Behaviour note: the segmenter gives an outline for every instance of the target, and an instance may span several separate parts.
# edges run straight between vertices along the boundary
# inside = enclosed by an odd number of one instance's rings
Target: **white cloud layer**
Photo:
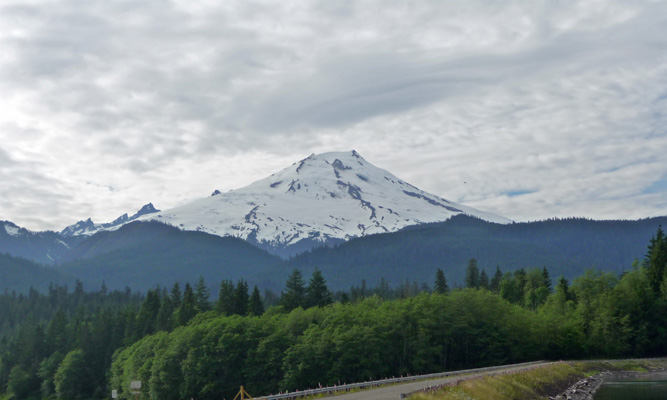
[[[0,216],[32,229],[58,229],[88,216],[102,223],[151,201],[162,210],[219,190],[242,187],[314,152],[355,149],[371,162],[434,194],[518,220],[532,220],[550,217],[637,218],[667,214],[667,1],[658,1],[404,1],[211,1],[5,0],[0,5]]]

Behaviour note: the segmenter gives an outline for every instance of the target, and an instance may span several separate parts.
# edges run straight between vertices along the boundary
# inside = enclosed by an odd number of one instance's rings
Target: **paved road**
[[[438,378],[423,381],[406,383],[387,386],[375,389],[366,390],[358,392],[339,395],[335,395],[335,400],[398,400],[401,394],[413,392],[418,390],[451,382],[461,379],[461,376],[452,376],[454,377]],[[551,364],[549,361],[542,363],[519,367],[510,367],[506,369],[501,369],[492,371],[475,373],[465,377],[477,377],[512,371],[517,371],[534,368]]]

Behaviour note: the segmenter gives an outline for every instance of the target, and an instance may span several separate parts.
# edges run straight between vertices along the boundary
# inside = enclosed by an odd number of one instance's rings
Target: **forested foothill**
[[[643,255],[646,245],[660,224],[667,225],[667,217],[652,218],[633,221],[616,220],[598,221],[582,218],[550,219],[541,221],[506,224],[495,224],[464,215],[457,215],[444,222],[412,226],[397,232],[365,236],[331,247],[320,247],[294,257],[286,262],[290,269],[298,268],[308,275],[316,265],[325,275],[333,288],[347,287],[357,282],[349,280],[359,275],[375,284],[384,276],[393,287],[402,279],[416,280],[420,282],[432,279],[434,266],[440,267],[447,272],[447,278],[453,282],[463,282],[465,275],[465,268],[469,259],[475,258],[480,266],[490,273],[498,266],[505,271],[536,266],[547,266],[554,277],[563,276],[571,280],[590,268],[616,273],[631,269],[632,262]]]
[[[88,288],[99,288],[104,280],[110,290],[124,290],[125,286],[144,293],[157,285],[170,287],[176,281],[182,285],[200,276],[212,283],[225,279],[246,280],[249,284],[279,292],[289,272],[296,268],[309,277],[316,265],[321,270],[332,290],[345,290],[365,279],[369,285],[379,285],[382,279],[394,288],[407,281],[432,282],[435,267],[443,268],[452,283],[463,283],[467,261],[475,257],[480,268],[492,274],[497,266],[504,271],[545,265],[552,275],[572,280],[590,267],[618,274],[631,269],[632,262],[643,255],[646,245],[660,224],[667,226],[667,217],[648,218],[634,221],[622,220],[598,221],[580,218],[554,219],[532,222],[504,224],[491,223],[470,216],[458,215],[444,222],[407,227],[401,231],[353,238],[343,243],[320,242],[318,247],[284,259],[252,245],[253,240],[218,236],[197,231],[186,231],[163,223],[133,221],[113,231],[103,231],[90,236],[67,237],[65,241],[55,239],[52,233],[29,234],[14,236],[0,233],[0,253],[7,252],[15,257],[26,257],[49,268],[41,273],[26,272],[37,268],[8,269],[0,258],[0,276],[8,277],[0,282],[0,292],[6,288],[24,293],[31,287],[44,292],[51,282],[73,286],[77,278]],[[217,285],[213,285],[211,292],[215,295]]]
[[[25,294],[6,292],[0,296],[0,387],[6,399],[74,399],[109,398],[112,389],[118,390],[120,398],[131,399],[130,380],[142,380],[141,399],[210,399],[233,398],[241,384],[254,396],[282,391],[395,376],[544,359],[647,357],[665,355],[667,344],[667,239],[660,228],[650,241],[644,258],[620,274],[589,270],[574,279],[552,276],[548,268],[536,267],[506,271],[482,268],[475,258],[467,260],[463,287],[449,283],[446,270],[434,265],[430,282],[422,285],[409,282],[392,286],[385,281],[372,289],[364,283],[344,291],[330,292],[324,274],[316,268],[307,280],[297,268],[292,271],[281,293],[261,292],[242,279],[224,280],[219,284],[217,298],[211,299],[210,290],[203,278],[193,284],[156,287],[141,295],[126,290],[85,292],[80,282],[71,290],[54,284],[46,294],[32,290]]]

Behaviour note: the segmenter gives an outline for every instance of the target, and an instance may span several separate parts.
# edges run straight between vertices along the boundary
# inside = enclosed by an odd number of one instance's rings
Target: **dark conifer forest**
[[[431,282],[420,283],[408,281],[392,286],[383,279],[373,288],[364,281],[346,290],[330,291],[325,275],[318,268],[309,276],[294,268],[280,294],[252,287],[243,279],[223,279],[214,291],[202,277],[196,282],[153,288],[142,294],[129,290],[109,290],[105,285],[87,292],[79,281],[72,288],[54,283],[46,291],[4,292],[0,297],[0,388],[6,399],[110,399],[111,390],[118,390],[120,398],[131,400],[130,381],[142,380],[141,399],[209,399],[232,398],[242,384],[253,396],[324,385],[543,359],[611,358],[665,356],[667,341],[667,239],[660,228],[648,243],[645,256],[619,274],[590,269],[572,280],[553,275],[546,266],[503,271],[500,267],[485,269],[473,257],[466,262],[464,288],[450,283],[444,271],[434,265]]]

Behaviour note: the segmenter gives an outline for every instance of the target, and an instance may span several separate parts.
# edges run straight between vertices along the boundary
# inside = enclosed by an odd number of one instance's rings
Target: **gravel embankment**
[[[553,400],[592,400],[596,392],[604,381],[619,380],[631,380],[636,377],[641,376],[645,376],[649,374],[657,374],[663,377],[667,374],[667,370],[663,371],[640,372],[622,371],[614,371],[616,372],[606,371],[601,373],[587,378],[582,379],[572,385],[562,393],[554,397],[549,398]]]

